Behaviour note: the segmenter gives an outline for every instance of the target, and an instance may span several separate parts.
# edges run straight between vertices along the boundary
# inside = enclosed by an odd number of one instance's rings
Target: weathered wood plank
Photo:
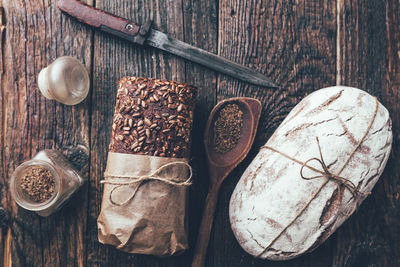
[[[3,108],[5,104],[2,90],[1,89],[0,100],[0,134],[1,132],[0,145],[1,149],[0,154],[1,161],[0,170],[1,175],[0,182],[0,266],[6,266],[6,262],[10,262],[10,252],[9,248],[12,247],[8,244],[10,237],[10,229],[8,226],[8,215],[6,211],[3,207],[5,207],[9,201],[8,197],[3,186],[6,182],[5,176],[4,159],[4,127],[4,113]],[[5,27],[4,12],[2,2],[0,2],[0,86],[3,87],[6,77],[5,77],[4,54]]]
[[[190,251],[180,256],[163,259],[140,255],[135,256],[120,252],[110,246],[105,246],[97,242],[97,228],[96,221],[101,205],[102,188],[99,183],[102,178],[106,162],[116,90],[117,81],[126,75],[163,78],[183,81],[193,84],[200,89],[195,118],[195,139],[197,143],[193,144],[193,164],[195,169],[204,169],[202,143],[198,141],[201,137],[206,118],[214,102],[215,88],[215,73],[169,54],[147,47],[140,47],[101,33],[96,33],[94,43],[94,89],[92,98],[91,159],[91,179],[89,193],[88,234],[88,265],[109,266],[124,266],[128,265],[143,266],[187,266],[191,259]],[[143,24],[149,19],[154,19],[153,27],[175,38],[203,47],[208,50],[216,52],[216,8],[215,3],[192,1],[179,2],[171,1],[96,1],[96,7]],[[197,198],[196,188],[201,187],[205,190],[203,182],[197,182],[197,179],[204,180],[201,170],[195,177],[196,181],[190,197],[190,210],[198,210],[201,204]],[[196,212],[190,212],[190,243],[194,243],[193,232],[197,230],[200,215]]]
[[[234,237],[230,227],[228,212],[230,196],[237,182],[245,168],[256,154],[259,147],[266,142],[268,138],[292,108],[296,104],[307,94],[317,89],[335,84],[336,59],[335,48],[336,18],[334,1],[241,1],[232,0],[219,2],[219,54],[230,59],[258,70],[270,77],[280,86],[279,90],[275,90],[252,86],[226,76],[219,75],[217,94],[219,100],[225,98],[233,96],[246,96],[255,97],[263,102],[263,111],[258,134],[256,138],[255,145],[248,158],[232,173],[223,186],[218,204],[210,246],[208,250],[207,266],[285,266],[326,266],[330,265],[332,257],[331,249],[335,241],[334,237],[311,254],[288,262],[274,262],[258,260],[253,258],[242,250]]]
[[[338,5],[340,11],[338,15],[338,61],[342,62],[338,72],[338,83],[363,89],[378,97],[388,109],[392,119],[394,136],[392,153],[384,173],[376,185],[371,196],[367,198],[358,211],[338,231],[337,236],[338,242],[335,250],[334,265],[341,266],[398,266],[400,262],[398,255],[400,247],[398,226],[400,222],[399,170],[399,137],[398,132],[400,124],[399,109],[400,70],[399,65],[400,10],[398,1],[345,1],[339,0]]]
[[[195,85],[199,90],[192,133],[192,147],[191,164],[195,172],[194,183],[191,187],[189,193],[189,243],[191,247],[185,257],[185,262],[188,267],[191,263],[204,207],[204,203],[208,189],[209,181],[207,167],[205,163],[204,138],[204,129],[210,112],[216,101],[216,82],[217,74],[214,72],[194,63],[186,62],[186,81],[191,84]],[[195,46],[217,54],[218,18],[218,3],[215,1],[200,1],[193,0],[189,1],[183,1],[184,26],[184,41]]]
[[[59,148],[78,144],[88,147],[89,143],[89,129],[88,124],[89,104],[88,100],[74,107],[70,107],[51,101],[46,100],[37,89],[36,78],[40,70],[56,58],[65,55],[72,55],[82,61],[90,71],[91,65],[91,45],[90,30],[80,25],[73,25],[61,15],[56,6],[56,1],[16,1],[3,1],[7,27],[5,44],[3,48],[6,77],[2,84],[2,96],[4,123],[3,135],[4,141],[4,158],[3,163],[4,171],[3,192],[8,200],[10,199],[7,182],[14,169],[22,162],[31,158],[38,151],[45,148]],[[12,263],[16,266],[84,266],[85,254],[84,234],[86,227],[86,195],[84,189],[81,194],[59,212],[49,218],[41,218],[34,213],[18,209],[13,201],[5,202],[6,208],[11,215],[10,229],[12,233]],[[11,249],[6,247],[5,251]]]

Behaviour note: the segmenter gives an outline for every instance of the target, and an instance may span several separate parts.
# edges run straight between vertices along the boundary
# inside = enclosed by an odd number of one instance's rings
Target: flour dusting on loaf
[[[338,190],[337,184],[330,180],[321,190],[291,226],[285,228],[296,216],[326,179],[318,178],[311,180],[304,180],[300,175],[301,165],[269,149],[263,148],[243,174],[232,195],[230,202],[230,220],[233,231],[239,243],[246,251],[254,256],[274,260],[290,259],[313,250],[323,242],[349,217],[344,214],[351,212],[355,204],[360,205],[367,195],[359,195],[354,199],[349,189]],[[271,137],[266,144],[302,162],[314,157],[319,158],[319,153],[316,137],[319,137],[323,158],[330,172],[336,174],[340,170],[367,129],[376,108],[376,98],[363,91],[355,88],[340,86],[335,86],[316,91],[305,98],[293,109]],[[376,116],[365,139],[339,175],[353,182],[360,192],[366,193],[371,191],[383,171],[390,153],[392,140],[391,121],[387,109],[379,102]],[[320,170],[321,166],[312,161],[311,165]],[[308,170],[307,176],[319,175]]]

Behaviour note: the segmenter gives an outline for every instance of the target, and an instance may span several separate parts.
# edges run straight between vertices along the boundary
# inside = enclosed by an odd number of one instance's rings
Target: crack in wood
[[[6,79],[5,66],[5,41],[6,19],[5,15],[2,1],[0,1],[0,47],[1,51],[0,60],[0,74],[1,94],[0,92],[1,100],[1,112],[0,116],[1,120],[1,128],[0,128],[2,135],[0,139],[1,153],[1,161],[2,161],[0,170],[2,174],[2,179],[0,179],[0,239],[0,256],[2,253],[2,257],[0,257],[0,266],[12,266],[11,243],[12,238],[11,233],[11,228],[10,219],[7,212],[1,205],[4,205],[5,207],[9,207],[10,199],[7,188],[6,175],[5,146],[5,133],[6,129],[5,116],[6,112],[5,101],[5,95],[4,91],[6,87],[5,86]]]
[[[336,85],[341,85],[342,83],[342,48],[341,50],[342,44],[342,39],[341,41],[342,34],[341,19],[343,8],[343,0],[336,0],[336,52]]]

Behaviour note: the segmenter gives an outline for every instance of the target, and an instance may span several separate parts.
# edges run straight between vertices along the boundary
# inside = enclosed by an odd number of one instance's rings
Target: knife
[[[148,45],[168,52],[197,63],[217,71],[247,82],[253,84],[266,87],[277,87],[277,85],[264,75],[256,71],[204,50],[195,47],[176,39],[172,38],[161,32],[151,28],[152,21],[149,21],[142,26],[132,21],[119,17],[96,8],[92,7],[77,0],[60,0],[58,5],[59,9],[82,22],[96,28],[140,45]]]

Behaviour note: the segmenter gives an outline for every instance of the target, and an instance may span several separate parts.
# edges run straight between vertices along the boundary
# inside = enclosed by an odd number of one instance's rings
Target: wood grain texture
[[[75,56],[84,63],[87,68],[91,69],[91,60],[90,49],[91,45],[90,30],[78,24],[72,24],[63,18],[55,5],[55,1],[47,1],[35,2],[14,0],[16,1],[3,1],[7,29],[3,49],[3,56],[5,72],[5,79],[2,83],[3,127],[2,137],[4,141],[3,149],[4,153],[3,163],[5,180],[2,181],[5,203],[11,218],[9,226],[12,234],[12,242],[8,243],[4,249],[12,251],[12,266],[47,266],[51,265],[66,266],[83,266],[85,261],[84,252],[84,232],[86,228],[86,211],[85,192],[71,202],[60,212],[48,218],[41,218],[36,214],[19,209],[10,199],[7,181],[15,168],[24,161],[30,159],[40,150],[46,148],[61,148],[65,146],[80,144],[87,148],[89,144],[89,130],[88,126],[89,108],[88,100],[74,107],[65,106],[52,101],[46,100],[37,89],[36,78],[40,70],[56,58],[65,55]],[[11,262],[5,262],[5,266],[10,266]],[[7,247],[11,244],[11,250]]]
[[[222,186],[209,248],[207,266],[239,266],[243,264],[247,266],[301,266],[307,262],[312,262],[312,266],[327,266],[331,261],[332,240],[326,243],[316,252],[292,261],[282,262],[275,262],[258,260],[247,254],[241,249],[231,231],[228,214],[230,196],[236,184],[246,167],[257,152],[258,148],[266,142],[269,137],[292,108],[307,94],[317,89],[335,84],[335,33],[336,27],[335,4],[331,1],[284,1],[220,1],[219,20],[219,50],[221,55],[240,63],[256,69],[270,77],[281,87],[275,91],[248,85],[234,79],[219,74],[217,94],[218,99],[234,96],[248,96],[255,97],[263,102],[263,110],[259,129],[253,149],[248,158],[230,175]]]
[[[149,47],[140,47],[91,29],[60,13],[55,6],[56,0],[31,1],[15,0],[2,0],[4,12],[1,22],[7,27],[0,36],[0,105],[1,157],[0,174],[0,205],[7,211],[0,216],[0,266],[37,266],[117,266],[156,267],[189,266],[193,255],[193,247],[180,256],[162,259],[150,256],[130,255],[98,243],[96,220],[101,207],[102,188],[99,183],[103,177],[110,136],[117,81],[125,75],[155,77],[184,81],[199,87],[199,93],[195,115],[191,163],[195,172],[194,183],[189,194],[189,245],[195,244],[208,184],[203,143],[204,128],[208,115],[216,101],[233,96],[257,97],[263,104],[263,112],[255,144],[247,159],[230,175],[222,186],[207,257],[207,266],[400,266],[400,230],[400,177],[399,157],[400,103],[400,3],[394,0],[315,1],[301,0],[242,1],[238,0],[167,1],[153,0],[85,1],[89,4],[142,24],[153,18],[155,28],[171,36],[255,69],[270,77],[280,86],[279,91],[253,86]],[[230,196],[244,169],[287,114],[304,96],[315,90],[335,83],[359,87],[377,96],[388,109],[393,120],[394,146],[387,168],[372,194],[349,220],[319,248],[310,254],[287,262],[273,262],[254,259],[240,248],[231,231],[228,215],[228,207]],[[8,191],[8,180],[15,167],[43,148],[60,148],[90,177],[88,187],[57,214],[47,219],[17,208]],[[91,72],[92,85],[90,95],[83,103],[72,108],[44,99],[36,88],[36,77],[41,68],[61,55],[72,55],[80,59]],[[79,162],[86,160],[85,150],[89,151],[89,170]],[[68,149],[81,145],[77,150]]]
[[[10,247],[11,247],[9,242],[10,238],[10,230],[7,211],[2,207],[8,207],[8,203],[10,202],[9,196],[5,193],[4,185],[7,181],[5,173],[4,163],[5,163],[4,159],[5,155],[4,146],[5,141],[4,139],[4,135],[2,134],[0,140],[0,148],[1,146],[0,156],[2,164],[0,166],[0,171],[1,175],[0,182],[0,266],[6,266],[6,262],[10,262]],[[4,11],[2,3],[0,1],[0,49],[1,47],[0,56],[0,85],[3,89],[5,82],[6,77],[5,68],[4,56],[5,36],[5,22]],[[5,102],[4,95],[1,89],[0,98],[0,132],[4,133],[4,112]]]
[[[202,215],[209,184],[209,178],[205,159],[204,136],[204,130],[209,115],[216,102],[217,73],[197,64],[185,61],[185,81],[198,87],[197,105],[196,103],[194,123],[192,131],[192,154],[190,162],[195,172],[194,182],[190,189],[189,194],[189,249],[185,256],[185,264],[181,266],[190,266],[193,255]],[[183,41],[198,47],[217,54],[218,33],[218,5],[217,1],[203,1],[191,0],[189,1],[183,1],[183,22],[184,37]]]
[[[381,102],[388,108],[392,120],[393,138],[393,145],[392,152],[384,173],[372,192],[356,213],[337,231],[337,241],[333,263],[337,266],[398,266],[400,262],[398,255],[400,250],[398,226],[400,222],[399,167],[399,136],[398,132],[400,124],[398,103],[400,99],[398,94],[400,87],[400,79],[399,36],[400,32],[399,23],[399,1],[367,1],[362,0],[358,1],[339,1],[341,11],[338,20],[339,31],[338,44],[341,48],[341,52],[338,56],[342,66],[338,74],[339,84],[357,87],[365,90],[378,97]]]

